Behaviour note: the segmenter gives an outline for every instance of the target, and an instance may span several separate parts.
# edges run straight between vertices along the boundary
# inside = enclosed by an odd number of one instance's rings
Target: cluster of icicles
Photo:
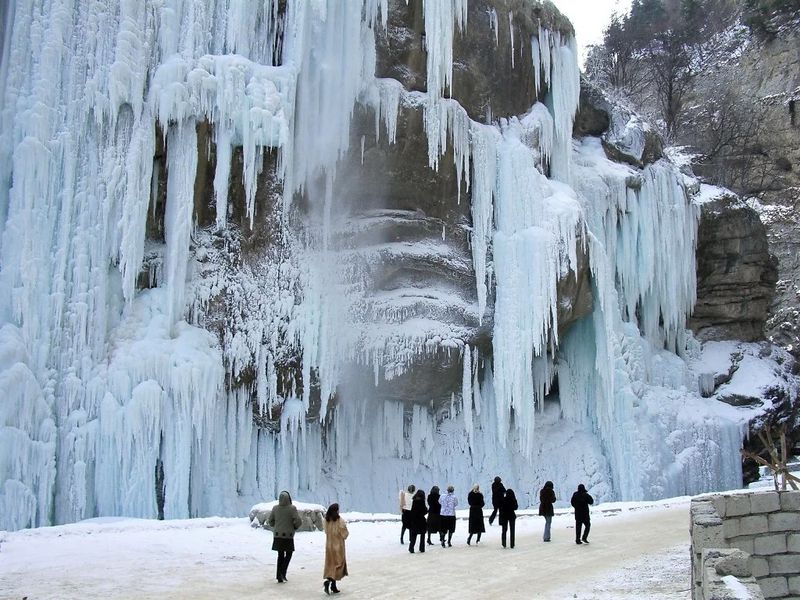
[[[651,495],[650,472],[636,472],[624,455],[634,444],[631,380],[647,385],[620,356],[625,325],[639,325],[646,347],[680,349],[686,315],[694,303],[694,213],[676,173],[665,163],[641,171],[639,191],[626,185],[634,170],[607,162],[600,148],[582,148],[583,160],[573,165],[572,123],[578,105],[579,78],[574,37],[543,28],[529,41],[537,87],[548,90],[526,115],[493,124],[477,124],[448,93],[452,82],[453,38],[469,26],[467,0],[424,0],[428,93],[408,93],[397,81],[375,78],[375,30],[387,26],[388,1],[289,0],[282,14],[278,0],[250,4],[234,0],[67,0],[42,3],[20,0],[7,9],[0,81],[0,210],[2,257],[0,280],[0,378],[6,396],[0,403],[0,529],[15,529],[106,515],[153,517],[158,513],[156,487],[163,489],[163,513],[167,518],[239,513],[244,505],[288,488],[310,499],[349,498],[370,487],[359,508],[388,508],[392,491],[409,478],[437,471],[466,486],[477,463],[482,469],[528,468],[537,449],[534,417],[558,372],[563,419],[597,434],[605,463],[595,470],[607,498]],[[187,279],[191,279],[194,191],[198,152],[197,122],[211,123],[217,159],[213,181],[217,229],[225,229],[233,151],[241,147],[247,214],[253,223],[257,181],[267,151],[275,153],[287,211],[295,194],[304,191],[330,215],[337,160],[348,150],[352,112],[358,102],[372,108],[390,143],[394,141],[400,105],[419,105],[424,112],[431,168],[437,169],[446,147],[453,147],[458,180],[471,191],[471,242],[480,316],[495,289],[493,356],[488,362],[476,350],[452,340],[464,360],[463,388],[444,425],[421,404],[408,411],[398,402],[372,407],[365,398],[341,398],[332,419],[326,405],[337,389],[342,349],[325,295],[306,272],[304,296],[263,302],[279,317],[290,315],[306,382],[316,373],[322,392],[321,422],[307,422],[310,384],[298,397],[279,397],[269,314],[223,349],[212,334],[188,322]],[[147,214],[155,195],[157,131],[164,132],[168,169],[162,264],[155,289],[136,290],[145,250]],[[563,341],[557,332],[557,281],[576,272],[578,248],[589,249],[594,285],[594,312]],[[363,353],[385,377],[402,370],[402,354],[425,348],[424,340],[410,339],[390,347],[380,338]],[[666,491],[690,492],[736,476],[735,460],[715,475],[711,470]],[[255,362],[255,389],[227,389],[225,366]],[[252,421],[252,397],[262,410],[281,404],[280,431],[259,430]],[[320,192],[308,184],[317,177],[327,182]],[[540,473],[527,469],[531,487]]]

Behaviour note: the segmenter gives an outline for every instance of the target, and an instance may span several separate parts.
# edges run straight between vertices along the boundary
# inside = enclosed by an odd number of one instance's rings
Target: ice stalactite
[[[472,224],[472,250],[477,288],[478,308],[479,317],[482,319],[486,310],[487,297],[492,275],[487,266],[487,255],[492,238],[494,205],[493,196],[495,192],[497,163],[497,140],[499,133],[496,127],[473,123],[471,127],[472,151],[472,200],[471,204]]]
[[[471,348],[468,344],[464,350],[462,365],[462,411],[468,442],[471,448],[474,429],[473,402],[473,356]],[[478,354],[476,349],[475,356],[475,362],[477,362]]]
[[[577,63],[577,48],[574,36],[563,40],[560,33],[554,32],[549,35],[550,46],[550,59],[544,62],[551,69],[550,86],[545,102],[551,111],[554,122],[553,148],[551,158],[551,173],[554,179],[570,184],[570,169],[572,146],[572,127],[579,100],[580,88],[580,79]]]
[[[165,225],[165,237],[166,245],[164,282],[168,290],[167,305],[167,313],[170,324],[182,319],[184,310],[187,267],[189,259],[189,245],[192,222],[194,187],[197,165],[197,137],[194,122],[182,122],[170,128],[167,138],[168,155],[167,166],[169,174],[167,191]]]
[[[297,72],[297,84],[294,119],[294,158],[292,168],[293,189],[304,189],[313,178],[327,171],[334,171],[338,160],[349,145],[351,119],[357,98],[361,92],[365,82],[374,77],[374,35],[368,23],[362,22],[362,7],[360,2],[299,3],[296,9],[298,13],[298,46],[293,48],[289,58]]]
[[[439,157],[447,146],[448,120],[453,119],[453,106],[440,102],[448,88],[452,93],[453,47],[453,38],[457,29],[464,29],[467,24],[467,0],[444,0],[440,2],[426,0],[424,4],[425,44],[427,51],[427,98],[425,108],[425,125],[428,137],[428,147],[429,163],[432,168],[437,169]]]

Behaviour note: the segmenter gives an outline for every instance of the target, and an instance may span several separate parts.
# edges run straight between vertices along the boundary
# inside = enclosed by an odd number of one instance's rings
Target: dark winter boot
[[[472,534],[469,534],[467,540],[467,544],[470,545],[471,545],[471,542]]]
[[[332,593],[336,594],[340,593],[340,591],[337,587],[336,582],[335,580],[331,580],[331,584],[330,588]]]
[[[326,595],[330,595],[330,589],[331,581],[330,579],[326,579],[323,585],[324,591]]]

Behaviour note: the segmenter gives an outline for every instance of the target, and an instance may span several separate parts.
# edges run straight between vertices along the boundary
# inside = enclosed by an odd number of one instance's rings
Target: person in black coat
[[[502,504],[506,490],[499,476],[496,476],[491,486],[492,494],[492,502],[493,510],[489,518],[489,524],[492,525]]]
[[[501,539],[502,547],[506,547],[507,532],[510,532],[510,548],[515,548],[515,529],[516,511],[518,508],[518,503],[513,490],[509,488],[506,492],[499,510],[499,521],[502,528]]]
[[[485,505],[484,497],[479,488],[479,484],[475,484],[469,493],[467,499],[470,508],[469,512],[468,533],[467,544],[471,546],[471,539],[473,535],[477,535],[476,543],[480,542],[481,536],[485,529],[483,517],[483,508]]]
[[[588,494],[584,485],[580,484],[571,499],[571,504],[574,508],[576,525],[576,544],[588,543],[588,536],[590,529],[590,518],[589,505],[593,504],[593,500],[592,496]],[[584,528],[583,535],[581,536],[582,525]]]
[[[423,490],[418,490],[413,498],[409,519],[410,542],[409,547],[409,552],[414,554],[414,548],[417,536],[420,538],[419,549],[420,552],[425,552],[425,541],[427,529],[426,516],[428,512],[425,502],[425,495]]]
[[[556,500],[556,495],[554,491],[554,486],[552,481],[547,481],[544,486],[540,491],[540,496],[539,515],[545,517],[545,525],[543,539],[544,542],[549,542],[551,539],[551,524],[554,513],[554,503]]]
[[[429,494],[427,499],[429,511],[427,518],[427,543],[431,544],[432,542],[430,538],[431,534],[439,534],[441,527],[441,518],[440,513],[441,509],[440,496],[440,492],[438,486],[433,486]]]

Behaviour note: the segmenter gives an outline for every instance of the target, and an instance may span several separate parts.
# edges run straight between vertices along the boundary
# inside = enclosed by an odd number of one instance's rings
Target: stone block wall
[[[780,598],[790,600],[800,600],[800,491],[775,492],[770,490],[743,494],[705,496],[694,499],[691,506],[691,529],[693,596],[694,600],[710,600],[704,593],[704,583],[709,577],[710,550],[738,549],[748,556],[746,574],[743,570],[741,577],[753,576],[758,583],[764,598]]]

